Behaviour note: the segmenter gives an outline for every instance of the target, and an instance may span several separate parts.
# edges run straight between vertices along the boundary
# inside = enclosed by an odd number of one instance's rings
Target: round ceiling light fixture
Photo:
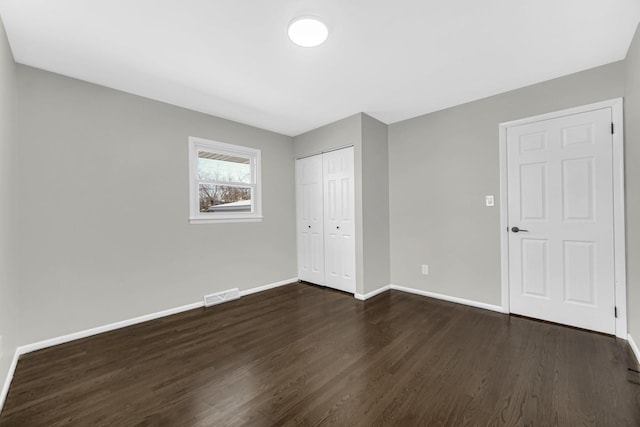
[[[328,29],[325,23],[315,16],[302,16],[292,20],[289,24],[288,31],[288,35],[292,42],[301,47],[315,47],[323,43],[328,38]]]

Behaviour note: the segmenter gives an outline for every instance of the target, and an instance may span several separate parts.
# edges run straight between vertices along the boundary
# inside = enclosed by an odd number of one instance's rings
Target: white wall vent
[[[204,296],[204,303],[205,307],[207,307],[240,298],[240,293],[238,288],[232,289]]]

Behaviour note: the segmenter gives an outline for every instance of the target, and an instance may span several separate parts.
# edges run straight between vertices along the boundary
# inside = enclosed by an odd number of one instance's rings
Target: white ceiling
[[[498,93],[623,59],[640,16],[640,0],[175,0],[0,0],[0,11],[16,61],[25,64],[288,135],[296,135],[361,111],[388,124]],[[326,43],[316,48],[299,48],[287,39],[287,23],[296,16],[311,13],[329,22],[330,34]]]

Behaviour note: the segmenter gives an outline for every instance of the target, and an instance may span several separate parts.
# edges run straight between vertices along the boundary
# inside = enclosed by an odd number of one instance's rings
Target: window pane
[[[252,183],[250,159],[200,151],[198,154],[198,169],[199,179],[204,180],[211,180],[225,182]]]
[[[207,184],[199,184],[199,208],[201,213],[232,212],[251,212],[251,188],[232,186],[223,186]]]

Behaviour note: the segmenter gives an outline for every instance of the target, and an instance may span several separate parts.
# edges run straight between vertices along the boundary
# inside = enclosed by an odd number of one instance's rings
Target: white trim
[[[503,309],[501,306],[455,297],[421,290],[390,284],[390,289],[414,294],[455,303],[474,307],[497,312],[504,313]]]
[[[41,341],[17,347],[15,351],[14,357],[3,386],[0,396],[0,412],[5,402],[16,367],[19,357],[24,354],[80,339],[111,331],[129,326],[164,317],[191,310],[204,307],[204,301],[200,301],[195,303],[185,305],[117,322]],[[239,295],[244,296],[293,283],[298,281],[297,277],[241,291]]]
[[[579,106],[543,114],[524,118],[506,122],[500,123],[500,127],[510,127],[515,126],[553,119],[570,115],[580,114],[586,112],[617,106],[622,106],[623,98],[620,97]]]
[[[501,306],[484,303],[446,295],[397,285],[392,284],[380,288],[366,294],[353,294],[356,299],[364,301],[389,290],[395,290],[427,297],[446,301],[492,311],[503,313],[505,313]]]
[[[255,222],[261,222],[263,218],[262,216],[254,216],[256,217],[246,218],[235,217],[227,218],[210,218],[206,219],[198,218],[189,218],[189,224],[208,224],[219,223],[217,224],[224,223],[237,223],[244,222],[242,223]]]
[[[628,342],[636,358],[638,364],[640,364],[640,350],[631,335],[632,334],[628,334]]]
[[[49,339],[18,347],[20,354],[24,354],[65,343],[118,329],[156,319],[203,307],[204,305],[203,301],[185,305],[149,314],[88,329]]]
[[[508,220],[508,190],[507,151],[507,125],[499,124],[499,162],[500,184],[500,244],[501,266],[501,303],[503,312],[510,313],[509,290],[508,245],[509,241]]]
[[[15,371],[19,357],[21,353],[19,353],[19,348],[16,348],[12,362],[6,376],[0,396],[0,413],[4,406],[9,390]]]
[[[240,292],[241,297],[271,289],[296,282],[300,279],[296,277],[289,279],[257,287],[245,290]]]
[[[615,299],[618,315],[616,319],[616,336],[624,339],[628,337],[627,313],[626,259],[625,203],[625,197],[624,144],[623,98],[612,100],[612,121],[614,125],[613,142],[613,174],[614,222],[614,251]]]
[[[586,105],[499,124],[500,180],[500,220],[502,312],[510,313],[509,302],[508,239],[508,189],[507,166],[507,129],[511,127],[606,108],[611,108],[614,126],[613,143],[613,162],[614,234],[615,304],[618,309],[618,317],[615,321],[616,327],[615,335],[623,339],[627,339],[626,268],[624,201],[624,154],[623,143],[624,139],[623,110],[623,97]]]
[[[328,149],[323,151],[315,152],[311,154],[306,154],[300,157],[296,157],[295,160],[299,160],[318,155],[322,155],[323,154],[328,153],[346,148],[354,147],[355,150],[355,144],[351,143],[353,144],[349,144],[342,146],[341,146],[334,148]]]
[[[391,285],[387,285],[366,294],[363,294],[355,293],[354,296],[356,299],[364,301],[382,293],[391,289]]]
[[[18,347],[20,354],[24,354],[83,338],[118,329],[156,319],[203,307],[204,307],[204,301],[197,302],[153,313],[121,321],[89,329],[61,336]],[[262,286],[241,291],[239,295],[243,296],[281,286],[295,282],[297,278],[290,279]]]

